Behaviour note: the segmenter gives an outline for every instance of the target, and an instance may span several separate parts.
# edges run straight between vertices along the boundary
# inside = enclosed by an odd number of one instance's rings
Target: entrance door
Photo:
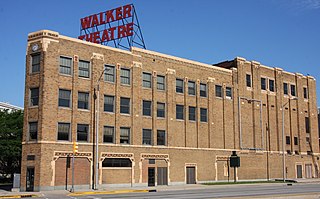
[[[308,178],[312,178],[312,164],[306,164],[305,167],[305,177]]]
[[[27,168],[26,183],[26,191],[34,191],[34,167],[29,167]]]
[[[158,167],[157,170],[157,185],[166,185],[168,184],[167,171],[167,167]]]
[[[302,178],[302,165],[296,165],[297,173],[297,178]]]
[[[187,184],[196,184],[195,173],[195,167],[186,167],[187,171]]]
[[[153,167],[149,167],[148,170],[148,186],[155,186],[155,168]]]

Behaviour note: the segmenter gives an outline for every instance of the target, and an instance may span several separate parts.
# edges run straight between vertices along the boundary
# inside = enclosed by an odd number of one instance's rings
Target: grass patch
[[[285,183],[282,181],[277,181],[271,180],[273,181],[242,181],[232,182],[234,181],[226,182],[215,182],[203,183],[203,185],[226,185],[241,184],[254,184],[269,183]]]

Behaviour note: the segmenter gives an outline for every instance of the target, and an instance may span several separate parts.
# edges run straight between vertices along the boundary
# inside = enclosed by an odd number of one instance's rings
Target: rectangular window
[[[89,140],[89,125],[87,124],[77,124],[77,141],[81,141],[88,142]]]
[[[294,137],[294,145],[298,145],[298,137]]]
[[[222,86],[218,85],[215,85],[215,93],[216,97],[222,97]]]
[[[184,109],[183,111],[184,107],[183,105],[176,105],[176,119],[180,119],[183,120],[184,118]]]
[[[89,109],[89,93],[83,92],[78,92],[78,109]]]
[[[128,85],[130,85],[130,69],[121,68],[120,79],[121,80],[121,84]]]
[[[104,126],[103,141],[105,143],[114,143],[115,134],[114,131],[114,127],[108,126]]]
[[[291,90],[291,94],[292,96],[296,96],[296,89],[295,85],[290,85]]]
[[[128,158],[105,158],[103,162],[102,163],[102,167],[132,167],[132,163],[130,159]]]
[[[308,91],[306,87],[303,87],[303,91],[304,99],[308,99]]]
[[[151,101],[149,101],[143,100],[143,115],[146,116],[151,116]]]
[[[195,82],[191,81],[189,81],[188,84],[188,94],[191,95],[195,95],[196,93],[196,86]]]
[[[130,114],[130,98],[126,98],[122,97],[120,99],[120,113],[126,114]]]
[[[29,122],[29,140],[37,140],[38,130],[38,122]]]
[[[309,117],[305,117],[305,125],[306,133],[310,133],[310,124]]]
[[[200,96],[203,97],[207,97],[207,88],[206,84],[204,84],[200,83]]]
[[[72,75],[71,74],[72,59],[70,58],[64,57],[60,57],[60,65],[59,72],[62,74]]]
[[[283,89],[284,95],[288,95],[288,84],[287,83],[283,83]]]
[[[130,144],[130,128],[122,127],[120,129],[120,143],[125,144]]]
[[[225,90],[226,94],[226,98],[231,99],[232,99],[232,88],[230,87],[226,87],[226,92]]]
[[[196,107],[189,106],[189,120],[192,121],[196,121]]]
[[[203,122],[207,122],[207,109],[205,108],[200,108],[200,121]]]
[[[275,84],[274,86],[274,80],[270,79],[269,80],[269,91],[274,92],[275,90],[275,86],[274,88]]]
[[[90,76],[90,62],[81,60],[79,62],[79,77],[89,78]]]
[[[35,73],[40,71],[40,54],[33,54],[35,55],[31,55],[31,60],[32,58],[31,63],[31,73]]]
[[[145,145],[152,145],[152,133],[151,129],[143,129],[143,137],[142,144]]]
[[[157,78],[157,89],[160,90],[165,90],[165,77],[163,76],[158,75]]]
[[[179,93],[183,93],[184,91],[184,84],[183,80],[179,79],[176,79],[176,92]]]
[[[61,107],[70,107],[70,105],[71,91],[69,90],[59,89],[59,95],[58,106]]]
[[[30,91],[30,106],[38,106],[39,102],[39,88],[31,88]]]
[[[58,135],[57,139],[63,141],[69,141],[70,139],[70,123],[58,123]]]
[[[110,82],[115,82],[115,68],[114,66],[106,65],[105,65],[104,80]]]
[[[261,90],[266,90],[266,78],[261,78]]]
[[[157,145],[166,145],[166,134],[164,130],[157,130]]]
[[[248,87],[252,87],[251,80],[251,75],[250,74],[246,74],[246,86]]]
[[[157,105],[157,117],[164,118],[165,116],[165,103],[162,103],[158,102]]]
[[[104,111],[107,112],[114,112],[114,96],[109,96],[105,95],[104,98]]]
[[[289,145],[290,145],[290,136],[286,136],[286,144]]]
[[[144,73],[142,74],[143,78],[142,76],[143,80],[143,87],[146,88],[151,88],[152,86],[152,77],[150,73]]]

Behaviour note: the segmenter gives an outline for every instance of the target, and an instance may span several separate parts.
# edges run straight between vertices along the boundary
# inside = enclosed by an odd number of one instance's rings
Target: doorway
[[[26,183],[26,191],[34,191],[34,167],[29,167],[27,168]]]
[[[157,170],[157,185],[168,185],[167,169],[167,167],[158,167]]]
[[[296,165],[297,177],[298,178],[302,178],[302,165]]]
[[[312,164],[306,164],[305,167],[305,177],[308,178],[312,178]]]
[[[195,167],[186,167],[187,183],[188,184],[196,184],[195,169]]]
[[[155,186],[155,168],[153,167],[149,167],[148,170],[148,186]]]

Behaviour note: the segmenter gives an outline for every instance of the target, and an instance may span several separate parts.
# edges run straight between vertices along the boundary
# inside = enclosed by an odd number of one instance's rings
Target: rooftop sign
[[[80,27],[80,36],[77,38],[79,39],[95,43],[106,45],[111,45],[118,48],[123,48],[128,49],[135,45],[146,49],[144,42],[136,13],[133,4],[130,4],[96,14],[91,15],[80,19],[81,24]]]

